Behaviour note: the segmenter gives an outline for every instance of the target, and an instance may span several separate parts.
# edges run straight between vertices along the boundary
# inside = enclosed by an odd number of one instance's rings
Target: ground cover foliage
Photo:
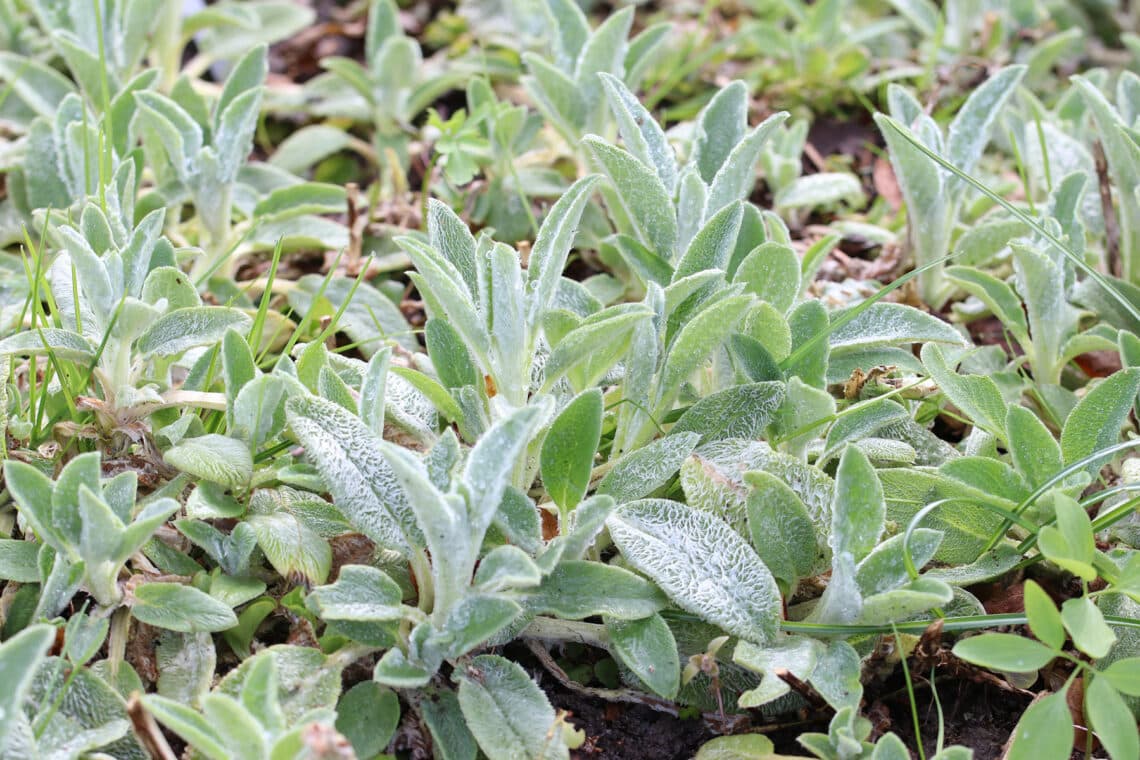
[[[565,0],[356,1],[0,0],[0,684],[0,758],[437,758],[445,760],[623,757],[898,759],[1140,757],[1140,473],[1135,405],[1140,389],[1140,71],[1137,5],[1100,0],[754,0],[613,5]],[[1003,704],[996,742],[984,746],[959,712],[964,686]],[[671,738],[664,746],[635,738],[643,723]]]

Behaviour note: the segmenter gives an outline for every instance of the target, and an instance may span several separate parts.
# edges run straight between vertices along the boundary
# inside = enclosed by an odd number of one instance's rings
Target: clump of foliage
[[[0,446],[4,452],[0,528],[0,758],[379,758],[567,758],[595,736],[561,705],[563,692],[699,717],[718,734],[695,757],[784,757],[762,733],[796,713],[808,722],[794,746],[823,759],[970,758],[973,747],[921,744],[927,666],[1035,696],[1012,730],[1008,757],[1068,758],[1074,746],[1122,760],[1140,756],[1140,587],[1135,406],[1140,388],[1140,203],[1137,199],[1140,92],[1125,8],[1106,3],[876,1],[753,3],[736,8],[625,8],[602,17],[576,2],[467,2],[419,30],[416,7],[375,0],[338,11],[344,52],[305,70],[316,12],[286,1],[218,2],[192,14],[172,0],[0,2]],[[871,109],[856,150],[820,157],[811,126],[861,104]],[[876,731],[866,703],[902,683],[914,730]],[[1015,585],[1021,608],[988,614],[981,590]],[[1079,52],[1092,37],[1122,47],[1095,66]],[[975,87],[962,77],[977,60],[987,64]]]

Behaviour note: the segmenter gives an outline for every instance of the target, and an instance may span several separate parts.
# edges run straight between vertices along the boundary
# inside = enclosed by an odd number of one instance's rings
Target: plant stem
[[[376,647],[355,644],[351,644],[343,647],[328,655],[326,660],[327,666],[343,668],[376,651]]]
[[[232,217],[232,184],[226,183],[212,188],[213,194],[207,201],[200,195],[195,198],[195,204],[202,227],[203,248],[206,254],[195,262],[191,271],[192,278],[201,285],[205,279],[211,276],[231,278],[235,269],[235,262],[227,247]]]
[[[538,616],[520,634],[521,638],[534,639],[550,643],[559,643],[574,642],[605,649],[609,648],[610,640],[604,625],[579,621],[572,621]]]
[[[108,655],[107,659],[110,665],[110,671],[113,678],[117,678],[120,666],[125,658],[125,650],[129,636],[130,624],[130,609],[124,606],[115,610],[111,618],[107,648]]]
[[[163,403],[159,408],[190,406],[217,411],[225,411],[227,404],[225,394],[220,392],[211,392],[180,390],[169,390],[162,394]]]
[[[162,74],[161,91],[168,92],[172,89],[179,75],[182,47],[180,38],[181,34],[181,3],[163,3],[160,17],[154,33],[154,57]]]
[[[419,594],[418,608],[425,612],[430,612],[434,605],[434,590],[430,563],[422,550],[415,549],[410,560],[411,568]]]
[[[271,282],[267,277],[261,277],[253,280],[243,281],[236,283],[237,287],[242,290],[248,295],[252,296],[265,293],[267,290],[274,295],[286,295],[296,289],[296,281],[285,280],[276,278]]]

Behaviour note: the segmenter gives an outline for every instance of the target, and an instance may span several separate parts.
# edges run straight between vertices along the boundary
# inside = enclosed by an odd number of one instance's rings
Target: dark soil
[[[572,724],[586,732],[586,743],[572,755],[575,760],[690,760],[702,744],[718,735],[700,718],[677,717],[639,705],[608,703],[565,689],[550,677],[540,681],[556,709],[569,711]],[[959,745],[973,749],[975,760],[997,760],[1023,711],[1028,707],[1029,699],[987,684],[944,678],[937,685],[943,713],[944,746]],[[864,714],[875,723],[875,736],[893,730],[915,754],[915,734],[909,699],[899,678],[892,678],[868,695]],[[765,732],[763,724],[743,729],[763,731],[774,743],[776,752],[795,756],[808,754],[795,740],[804,731],[826,732],[830,715],[818,715],[815,721],[795,722],[795,715],[786,717],[792,722]],[[939,731],[939,715],[929,687],[916,683],[916,694],[923,747],[928,757],[934,755]]]
[[[936,684],[943,712],[944,746],[959,745],[973,749],[975,760],[996,760],[1001,757],[1004,744],[1008,741],[1019,718],[1029,704],[1028,698],[987,685],[963,680],[943,679]],[[928,757],[934,753],[939,731],[939,714],[929,688],[915,691],[923,745]],[[907,695],[904,690],[893,699],[882,701],[891,719],[891,730],[898,734],[910,749],[915,747],[913,719]]]
[[[683,719],[639,705],[606,703],[569,691],[554,691],[547,683],[548,693],[556,709],[566,710],[571,713],[571,722],[586,733],[586,742],[574,755],[575,760],[611,760],[626,759],[685,760],[692,757],[703,743],[715,736],[703,723],[701,719]]]

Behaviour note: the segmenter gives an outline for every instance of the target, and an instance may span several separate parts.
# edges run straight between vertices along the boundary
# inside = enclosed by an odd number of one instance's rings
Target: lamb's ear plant
[[[1027,82],[1037,86],[1049,80],[1053,67],[1076,55],[1094,31],[1084,11],[1075,8],[1014,3],[1003,3],[988,8],[987,14],[977,14],[976,6],[956,0],[937,6],[933,3],[891,0],[890,5],[921,35],[920,58],[926,63],[921,76],[929,77],[929,67],[960,61],[969,56],[976,55],[1001,62],[1016,61],[1027,65]]]
[[[163,3],[161,10],[161,19],[154,35],[154,62],[163,72],[164,92],[173,86],[181,73],[197,79],[220,63],[235,61],[259,45],[272,45],[291,36],[312,24],[316,15],[311,8],[284,0],[221,0],[186,14],[191,8]],[[182,66],[182,55],[192,41],[196,50],[195,55]]]
[[[111,433],[160,408],[200,403],[204,398],[175,388],[170,375],[175,364],[187,351],[216,343],[231,328],[246,330],[253,320],[239,309],[223,306],[205,306],[189,278],[178,267],[177,251],[162,233],[165,211],[158,208],[134,223],[135,176],[133,163],[124,163],[103,193],[109,214],[93,201],[85,206],[77,223],[53,225],[48,240],[63,251],[49,262],[49,249],[39,249],[36,273],[30,274],[37,294],[53,305],[48,315],[36,303],[30,316],[32,328],[0,340],[0,356],[47,356],[62,385],[54,392],[74,405],[76,395],[95,396],[93,408],[99,429]],[[49,294],[38,292],[41,278],[47,279]]]
[[[0,9],[6,27],[0,40],[0,50],[21,54],[34,53],[42,53],[46,48],[46,44],[35,27],[34,18],[27,7],[13,3],[7,1]]]
[[[848,623],[866,621],[894,623],[950,602],[953,590],[944,581],[907,576],[904,552],[910,552],[914,566],[923,567],[935,554],[943,537],[935,530],[881,541],[887,513],[882,487],[868,458],[859,448],[848,446],[839,461],[836,478],[835,497],[831,510],[830,546],[832,559],[832,575],[828,588],[811,613],[811,619],[819,622]]]
[[[263,759],[308,757],[306,747],[311,747],[315,736],[328,745],[351,752],[351,743],[336,729],[340,723],[332,700],[302,711],[295,705],[283,705],[281,700],[287,686],[281,683],[280,667],[272,652],[265,652],[247,661],[242,679],[234,688],[220,688],[202,697],[199,710],[168,697],[157,694],[145,696],[142,701],[147,711],[191,746],[203,757],[213,760],[223,760],[237,756]]]
[[[87,615],[77,611],[59,632],[69,638],[60,655],[31,659],[38,666],[28,688],[24,688],[24,703],[8,714],[5,722],[10,726],[7,742],[0,753],[5,760],[30,757],[78,758],[88,756],[106,756],[143,760],[147,755],[130,731],[125,697],[87,664],[98,652],[107,628],[105,620],[102,625],[86,626]],[[141,685],[128,664],[121,669],[125,677],[123,683]],[[38,625],[30,630],[43,631]]]
[[[126,139],[126,125],[122,123],[122,110],[130,105],[121,98],[125,92],[150,86],[158,79],[157,73],[140,71],[164,3],[160,0],[107,0],[98,3],[76,2],[55,3],[38,0],[26,4],[43,34],[41,38],[64,63],[70,79],[39,56],[23,56],[9,50],[0,53],[0,81],[13,88],[0,105],[0,110],[16,124],[25,125],[30,115],[51,118],[66,94],[83,93],[87,105],[100,114],[107,131],[105,138],[120,150]],[[99,143],[95,141],[79,153],[99,154]],[[13,23],[9,16],[3,22]]]
[[[267,373],[257,366],[257,358],[249,342],[238,330],[229,329],[221,341],[221,374],[224,384],[227,433],[232,437],[245,442],[251,454],[256,455],[265,446],[273,443],[285,426],[283,403],[289,398],[305,393],[307,389],[300,378],[286,370],[287,364],[279,364]],[[323,355],[312,360],[318,363],[318,377],[324,367],[319,364],[322,358],[327,366],[327,356]],[[386,354],[377,360],[386,361]]]
[[[1088,111],[1099,138],[1114,187],[1120,226],[1119,237],[1121,273],[1123,279],[1131,283],[1140,281],[1140,199],[1133,190],[1140,178],[1140,147],[1137,143],[1135,128],[1140,102],[1140,79],[1133,72],[1121,72],[1115,91],[1115,105],[1109,101],[1099,87],[1086,77],[1074,77],[1075,86],[1088,107]]]
[[[645,301],[655,318],[645,322],[632,333],[629,359],[626,363],[620,398],[624,402],[619,411],[611,456],[631,453],[648,443],[654,437],[658,423],[670,413],[693,373],[708,360],[729,337],[754,301],[753,295],[742,293],[740,286],[714,289],[723,276],[718,270],[712,269],[694,275],[671,288],[672,293],[654,284],[650,285]],[[682,427],[671,444],[681,447],[678,452],[683,460],[700,439],[700,434]],[[745,424],[763,424],[768,417],[762,413],[758,418],[749,418]],[[622,471],[616,467],[608,476],[616,486]],[[626,494],[626,499],[648,495],[652,488],[636,493]],[[671,304],[669,295],[679,292],[683,296]],[[689,295],[699,288],[703,291],[695,297]],[[687,309],[678,309],[682,301],[687,302]],[[696,423],[698,419],[693,419],[682,425]]]
[[[823,171],[801,177],[802,157],[807,138],[809,123],[803,119],[789,125],[782,124],[764,146],[759,161],[767,186],[773,192],[776,209],[796,220],[801,214],[819,208],[829,208],[841,203],[857,207],[866,201],[858,178],[847,172]]]
[[[43,544],[40,561],[49,564],[53,576],[61,574],[69,578],[71,594],[82,587],[108,612],[124,602],[133,608],[136,617],[153,625],[179,630],[223,630],[237,622],[228,606],[194,587],[164,582],[144,583],[125,593],[121,575],[131,559],[180,506],[176,500],[164,496],[136,505],[137,476],[132,471],[107,479],[101,477],[101,457],[97,452],[75,456],[54,482],[31,465],[16,461],[5,462],[4,477],[30,530]],[[43,616],[53,617],[68,600],[66,596],[39,610]]]
[[[66,3],[45,2],[41,0],[30,4],[42,29],[49,31],[53,45],[65,62],[71,75],[79,84],[92,103],[106,104],[105,99],[118,92],[134,76],[150,45],[151,36],[161,15],[162,0],[104,0],[99,3],[70,2]]]
[[[100,130],[94,116],[77,93],[69,92],[62,96],[50,114],[42,114],[31,122],[21,158],[14,166],[10,178],[12,203],[25,225],[34,221],[34,212],[50,208],[61,214],[76,209],[98,194],[100,186],[112,183],[111,178],[120,168],[113,149],[109,144],[103,153],[96,148],[101,143]],[[125,107],[124,119],[110,119],[121,130],[125,141],[133,97],[128,95],[123,103]],[[18,230],[7,230],[6,233],[20,239]]]
[[[273,44],[288,38],[313,23],[316,15],[312,9],[286,0],[219,0],[192,14],[179,14],[178,9],[164,8],[163,22],[158,29],[156,45],[170,83],[176,80],[180,62],[173,56],[180,55],[192,38],[198,53],[180,69],[190,76],[201,76],[220,62],[233,62],[261,44]]]
[[[21,55],[9,49],[0,50],[0,80],[6,94],[0,105],[0,112],[14,134],[26,133],[36,118],[50,119],[66,96],[77,91],[75,83],[48,64],[33,57]],[[10,159],[18,146],[13,141],[0,152],[6,159]]]
[[[976,267],[954,266],[947,268],[946,275],[951,281],[981,301],[992,314],[1002,320],[1002,324],[1025,353],[1025,366],[1031,369],[1034,381],[1042,386],[1059,386],[1065,366],[1075,357],[1091,350],[1115,350],[1115,331],[1101,327],[1081,332],[1082,311],[1070,303],[1070,294],[1075,277],[1073,263],[1041,234],[1009,239],[1014,275],[1012,284]],[[1047,222],[1055,235],[1079,252],[1084,245],[1085,229],[1076,213],[1088,181],[1084,174],[1074,173],[1061,180],[1050,199]],[[1044,391],[1054,398],[1060,389],[1050,388]]]
[[[655,421],[665,419],[683,394],[695,393],[695,401],[670,433],[701,431],[705,440],[767,433],[781,448],[806,459],[808,446],[835,414],[835,401],[824,389],[829,382],[843,382],[852,370],[833,379],[829,372],[829,357],[832,352],[848,367],[872,367],[905,351],[894,346],[921,341],[962,345],[962,336],[944,323],[907,306],[870,301],[830,315],[817,301],[798,303],[802,268],[811,271],[811,255],[825,251],[834,238],[811,250],[801,265],[787,243],[774,241],[758,245],[739,261],[729,287],[723,287],[724,270],[741,246],[730,225],[739,220],[742,237],[748,207],[735,204],[719,212],[697,236],[665,289],[651,281],[644,301],[659,317],[638,328],[624,371],[620,397],[627,407],[619,409],[612,453],[632,452],[654,436]],[[778,241],[786,228],[769,218]],[[734,407],[753,410],[743,418],[733,413]],[[711,356],[713,364],[702,373],[694,374]]]
[[[766,141],[789,115],[783,112],[774,114],[753,129],[748,128],[748,89],[740,80],[721,90],[705,107],[694,125],[688,160],[681,166],[662,127],[617,77],[600,74],[605,97],[618,125],[625,151],[596,134],[586,136],[581,143],[594,164],[609,180],[602,193],[616,230],[623,237],[616,245],[634,271],[650,266],[672,277],[700,231],[729,247],[718,266],[732,273],[729,256],[734,249],[743,254],[767,240],[758,210],[748,213],[746,238],[737,246],[740,223],[729,211],[715,227],[712,222],[722,211],[746,199],[754,183],[754,171]],[[701,270],[694,259],[703,254],[694,253],[681,269],[681,277]]]
[[[793,595],[798,581],[818,574],[830,558],[832,577],[823,596],[812,604],[806,620],[820,624],[882,624],[909,618],[949,602],[954,592],[944,581],[908,574],[905,558],[911,551],[915,567],[922,567],[935,554],[943,535],[937,530],[920,530],[908,537],[897,535],[880,542],[887,515],[882,489],[866,455],[852,444],[843,452],[835,483],[822,472],[776,453],[763,444],[729,440],[699,450],[681,474],[689,503],[713,515],[725,492],[732,495],[738,486],[746,490],[746,531],[756,552],[773,574],[785,596]],[[836,709],[857,704],[858,697],[847,690],[857,681],[860,657],[843,641],[828,646],[810,637],[782,634],[766,639],[751,637],[735,646],[733,661],[765,677],[758,686],[740,694],[741,707],[762,707],[787,695],[791,687],[772,675],[779,668],[787,668],[803,681],[811,683]],[[734,469],[749,466],[761,468],[745,474],[739,486],[732,482]],[[712,473],[705,484],[693,476],[698,469]],[[727,475],[729,483],[718,491],[715,483]]]
[[[763,147],[759,161],[763,174],[765,183],[772,192],[777,195],[793,184],[802,174],[803,151],[806,146],[810,124],[806,119],[798,119],[789,123],[782,123]]]
[[[311,80],[305,87],[309,110],[318,116],[349,119],[372,124],[371,158],[391,175],[406,170],[409,159],[408,146],[418,133],[414,124],[418,117],[443,94],[462,85],[469,75],[457,65],[441,67],[439,59],[425,61],[418,42],[403,32],[396,4],[390,0],[371,0],[368,4],[364,64],[347,57],[329,57],[322,59],[321,66],[328,72]],[[326,143],[331,152],[339,149],[336,139]]]
[[[55,632],[51,626],[41,624],[30,627],[10,638],[0,645],[0,671],[4,676],[7,687],[0,701],[0,708],[6,718],[0,725],[0,756],[7,756],[11,747],[18,743],[19,723],[15,717],[22,709],[25,696],[29,690],[37,670],[55,637]]]
[[[453,434],[446,433],[424,457],[379,439],[357,416],[333,402],[310,396],[287,403],[289,425],[329,484],[335,502],[350,522],[380,545],[408,558],[418,595],[416,607],[404,605],[400,585],[382,570],[368,566],[343,566],[335,583],[314,589],[307,604],[339,634],[371,649],[386,649],[375,668],[374,679],[391,688],[423,688],[446,662],[453,663],[459,701],[446,708],[452,720],[464,720],[478,744],[491,758],[534,754],[567,757],[559,722],[545,697],[519,666],[497,656],[464,657],[485,642],[509,638],[538,613],[574,620],[603,613],[617,620],[640,620],[661,610],[666,601],[652,584],[622,568],[581,559],[615,504],[606,496],[578,504],[563,535],[546,544],[541,540],[535,506],[518,486],[526,482],[527,448],[552,413],[547,399],[516,409],[489,428],[465,456]],[[424,713],[432,723],[434,709]]]
[[[1140,299],[1128,283],[1104,274],[1086,260],[1079,251],[1083,250],[1078,242],[1068,243],[1062,237],[1070,232],[1063,219],[1060,236],[1054,228],[1042,223],[1024,209],[1013,203],[927,145],[908,128],[887,115],[877,115],[876,119],[881,129],[893,132],[919,154],[951,174],[960,182],[967,184],[1031,231],[1035,237],[1048,242],[1052,253],[1062,253],[1073,266],[1086,276],[1073,291],[1074,298],[1084,304],[1095,304],[1104,321],[1132,328],[1140,325],[1140,310],[1135,303]],[[931,266],[937,265],[942,260],[936,260]]]
[[[823,760],[841,760],[853,757],[867,758],[871,760],[904,760],[912,756],[908,747],[893,731],[880,736],[875,742],[870,741],[873,727],[870,721],[860,715],[852,708],[848,707],[837,711],[829,724],[827,733],[806,732],[796,739],[812,755]],[[943,746],[940,733],[935,753],[928,756],[931,760],[968,760],[973,757],[973,748],[958,745]]]
[[[636,325],[648,322],[652,312],[639,304],[621,304],[603,309],[594,297],[561,276],[581,215],[599,178],[590,175],[577,181],[552,208],[543,223],[524,271],[517,251],[484,237],[476,240],[452,211],[436,200],[429,203],[428,242],[408,236],[398,240],[417,269],[410,275],[424,299],[428,314],[426,342],[437,380],[418,373],[403,375],[430,397],[447,417],[459,423],[464,435],[476,434],[491,420],[499,418],[505,411],[525,406],[533,392],[548,392],[563,383],[576,392],[593,386],[623,356]],[[605,333],[608,345],[600,353],[594,340]]]
[[[609,16],[600,26],[592,30],[582,9],[573,0],[547,0],[546,7],[550,17],[550,29],[557,30],[545,56],[535,52],[523,53],[523,59],[528,73],[522,80],[537,109],[573,150],[585,134],[610,135],[613,131],[600,74],[615,77],[630,90],[636,91],[655,55],[662,47],[670,30],[666,23],[650,26],[629,40],[634,14],[632,8],[622,10]]]
[[[181,79],[168,96],[149,91],[135,92],[138,108],[135,124],[163,195],[171,205],[185,199],[192,203],[198,218],[200,244],[206,254],[195,262],[192,273],[196,280],[214,273],[224,277],[234,271],[236,263],[230,255],[232,214],[235,201],[234,188],[251,149],[258,118],[267,68],[267,48],[262,45],[253,48],[236,62],[218,99],[210,106],[186,78]]]
[[[886,140],[895,174],[907,206],[909,245],[918,268],[937,261],[952,250],[954,234],[969,191],[967,184],[931,160],[896,131],[883,123],[883,117],[877,114],[875,118]],[[932,151],[943,155],[964,173],[970,173],[978,165],[1001,110],[1017,88],[1026,71],[1022,65],[1008,67],[993,75],[965,101],[945,133],[923,110],[919,102],[903,88],[894,84],[888,88],[889,115],[912,130],[916,138]],[[922,271],[919,277],[919,291],[924,302],[932,308],[940,308],[950,295],[939,266]]]
[[[1140,612],[1134,413],[1140,387],[1140,290],[1102,275],[1091,262],[1111,247],[1112,191],[1133,257],[1130,171],[1140,78],[1094,69],[1053,100],[1041,84],[1083,31],[1029,3],[891,2],[899,14],[860,26],[861,3],[795,0],[738,20],[706,7],[688,48],[660,56],[671,28],[620,9],[592,27],[590,2],[471,0],[412,34],[392,0],[359,1],[330,27],[362,38],[363,54],[319,60],[323,73],[292,88],[269,76],[269,45],[313,21],[312,10],[277,0],[223,0],[185,17],[181,3],[152,0],[0,0],[0,246],[0,408],[0,580],[0,758],[163,757],[310,759],[427,751],[440,758],[568,758],[584,739],[539,667],[570,691],[704,717],[731,734],[738,716],[776,720],[799,709],[826,729],[798,737],[806,751],[822,759],[903,760],[909,750],[894,733],[875,741],[861,705],[883,695],[868,670],[906,661],[915,639],[937,620],[960,658],[1026,687],[1040,669],[1054,679],[1020,722],[1010,756],[1067,754],[1076,702],[1108,757],[1136,757]],[[801,174],[809,122],[779,111],[753,127],[756,85],[775,78],[760,108],[825,94],[909,79],[920,95],[889,85],[880,125],[902,194],[915,265],[881,287],[863,278],[868,262],[829,253],[852,231],[889,246],[904,217],[887,218],[885,197],[853,220],[863,189],[853,174]],[[989,615],[970,590],[1017,573],[1025,582],[1025,614]],[[760,734],[721,737],[697,751],[698,760],[773,753]],[[309,70],[308,36],[273,49],[275,72]],[[957,92],[965,56],[981,52],[993,75],[970,96]],[[767,48],[709,92],[710,65],[749,54]],[[944,109],[919,105],[937,73],[940,101],[964,103],[944,132]],[[1110,170],[1098,169],[1084,132],[1095,124]],[[1104,378],[1090,351],[1110,351],[1124,367]],[[1008,347],[976,330],[991,316],[1004,325]],[[864,175],[884,196],[892,185],[881,162]],[[972,175],[1011,177],[1009,156],[1021,179],[992,188]],[[372,181],[367,193],[340,186],[347,175]],[[937,740],[937,760],[969,757]],[[903,670],[919,736],[919,697]],[[1008,633],[961,636],[1002,624]],[[1027,28],[1042,44],[1013,42]]]
[[[706,109],[701,120],[692,158],[680,173],[673,150],[659,125],[618,78],[602,75],[602,84],[628,150],[622,150],[593,135],[582,141],[608,179],[602,192],[618,232],[603,248],[613,263],[627,267],[645,288],[644,303],[657,318],[636,327],[620,395],[626,406],[619,410],[614,453],[632,451],[652,438],[654,421],[670,412],[689,376],[727,339],[755,300],[745,282],[718,288],[739,266],[745,255],[771,238],[785,240],[786,229],[779,220],[765,219],[756,209],[741,202],[766,137],[786,115],[776,115],[748,133],[744,83],[726,88]],[[722,380],[713,380],[711,390],[725,387]]]

